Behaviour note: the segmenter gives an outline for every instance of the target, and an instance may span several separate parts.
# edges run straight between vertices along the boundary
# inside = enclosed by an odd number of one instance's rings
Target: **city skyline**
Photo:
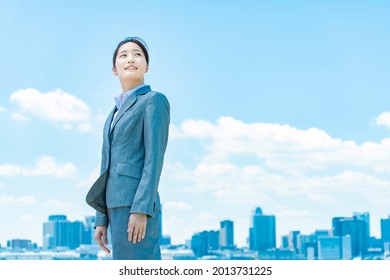
[[[43,223],[42,242],[42,249],[53,249],[58,246],[61,246],[61,242],[65,242],[71,244],[97,244],[93,239],[93,234],[94,216],[85,216],[82,222],[77,220],[71,221],[68,219],[66,214],[51,214],[46,222]],[[290,234],[301,234],[308,235],[320,232],[327,231],[329,235],[343,236],[339,233],[331,233],[335,226],[334,221],[338,219],[347,219],[350,217],[333,217],[329,228],[314,229],[310,232],[301,232],[298,228],[290,229],[290,231],[283,233],[279,236],[276,236],[275,231],[270,235],[275,235],[276,240],[268,240],[266,235],[255,232],[254,234],[260,237],[265,245],[258,247],[256,245],[252,245],[251,237],[252,229],[255,225],[253,223],[247,230],[248,233],[247,244],[241,248],[249,248],[253,246],[256,250],[262,250],[274,248],[283,248],[287,246],[281,240]],[[45,230],[54,234],[49,223],[52,221],[67,222],[67,224],[76,225],[76,228],[81,228],[80,222],[84,224],[88,228],[84,228],[82,236],[80,236],[78,240],[69,240],[65,239],[61,241],[46,240]],[[204,228],[202,231],[213,231],[218,232],[219,239],[226,240],[220,247],[225,248],[241,247],[234,242],[234,221],[228,220],[224,220],[220,222],[220,226],[217,230]],[[268,219],[273,216],[274,227],[277,228],[276,217],[270,213],[263,214],[261,207],[256,207],[251,213],[250,217],[253,219],[253,217],[262,216]],[[383,238],[388,238],[390,243],[390,213],[387,217],[383,217],[379,222],[386,221],[388,225],[381,225],[384,234]],[[356,212],[351,213],[353,217],[362,218],[359,216],[369,216],[369,212],[360,213]],[[172,233],[166,232],[160,232],[160,237],[170,237]],[[19,237],[15,237],[7,241],[7,243],[13,240],[29,240],[28,238]],[[368,229],[367,232],[367,236],[381,239],[382,236],[373,236]],[[171,243],[171,245],[185,245],[185,243],[191,239],[190,235],[183,244]],[[369,229],[372,221],[368,218],[365,222],[368,226]],[[34,244],[40,244],[35,240],[30,240],[33,245]],[[82,240],[88,240],[87,243],[83,243]],[[5,247],[0,242],[0,248]],[[85,233],[90,236],[88,237],[83,236]],[[220,229],[225,232],[222,234],[220,233]],[[69,249],[74,249],[77,247],[74,246]],[[198,233],[194,232],[192,236]],[[228,233],[231,230],[232,234]]]
[[[99,174],[103,123],[114,105],[114,97],[121,93],[119,81],[112,73],[112,55],[117,43],[127,36],[140,36],[148,43],[151,64],[144,81],[154,90],[166,94],[171,106],[171,123],[168,144],[159,190],[164,213],[163,232],[171,235],[172,243],[182,243],[194,233],[204,229],[217,230],[223,220],[234,220],[234,239],[238,246],[246,245],[250,223],[249,214],[257,206],[277,217],[276,236],[298,227],[304,233],[328,227],[332,217],[349,215],[354,212],[370,212],[372,235],[380,237],[380,219],[389,215],[390,195],[390,111],[389,95],[390,57],[390,2],[381,0],[368,1],[258,1],[204,0],[176,1],[63,1],[54,4],[50,1],[0,0],[0,58],[2,62],[2,82],[0,86],[0,127],[2,131],[0,150],[0,218],[5,227],[0,231],[0,244],[18,236],[41,242],[42,224],[51,213],[66,213],[70,220],[80,220],[95,213],[85,202],[86,193]]]
[[[281,245],[276,248],[275,239],[275,215],[265,215],[260,207],[256,207],[252,212],[251,218],[252,222],[249,231],[248,246],[241,248],[236,246],[234,240],[234,222],[229,220],[220,221],[220,230],[205,230],[193,234],[190,241],[185,244],[170,244],[170,236],[164,236],[160,233],[163,260],[192,260],[196,259],[219,260],[252,260],[256,259],[271,260],[349,260],[353,259],[372,260],[390,259],[390,217],[381,220],[381,239],[373,238],[370,234],[370,214],[353,212],[352,217],[332,217],[332,230],[316,230],[310,234],[303,234],[298,230],[289,231],[288,235],[283,235]],[[111,254],[105,254],[93,239],[93,229],[95,217],[91,216],[85,217],[85,223],[80,221],[69,221],[65,215],[50,215],[47,222],[43,223],[43,247],[39,247],[30,240],[22,239],[13,239],[8,241],[6,248],[0,246],[0,257],[4,260],[38,260],[49,259],[58,260],[65,259],[81,260],[112,259]],[[110,240],[110,233],[107,238]]]

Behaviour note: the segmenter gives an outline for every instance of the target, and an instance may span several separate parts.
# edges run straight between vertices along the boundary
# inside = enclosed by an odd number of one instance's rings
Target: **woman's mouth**
[[[138,68],[134,66],[128,66],[124,69],[127,70],[135,70]]]

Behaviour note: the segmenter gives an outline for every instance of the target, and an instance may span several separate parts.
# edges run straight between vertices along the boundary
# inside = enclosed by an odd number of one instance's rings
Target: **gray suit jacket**
[[[170,107],[167,98],[161,93],[151,91],[150,86],[144,86],[136,91],[124,101],[114,120],[115,108],[110,113],[104,125],[101,168],[101,175],[95,183],[105,187],[105,203],[107,208],[130,206],[130,213],[143,213],[152,218],[155,211],[160,211],[160,200],[158,192],[158,186],[167,144],[170,118]],[[102,225],[108,226],[108,215],[103,211],[96,211],[96,221],[95,226]]]

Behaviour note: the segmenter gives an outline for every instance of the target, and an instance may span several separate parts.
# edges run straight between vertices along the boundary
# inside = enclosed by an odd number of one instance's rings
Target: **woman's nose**
[[[133,63],[134,61],[134,56],[133,55],[129,55],[128,57],[128,61],[129,63]]]

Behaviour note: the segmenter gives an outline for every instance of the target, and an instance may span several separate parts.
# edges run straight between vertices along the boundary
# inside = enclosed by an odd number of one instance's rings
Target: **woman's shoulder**
[[[166,98],[165,94],[162,93],[158,91],[154,91],[152,90],[146,94],[149,96],[147,97],[151,98],[155,98],[157,95],[157,98],[165,97]]]
[[[146,99],[150,102],[167,102],[168,104],[168,100],[167,97],[163,93],[156,91],[151,91],[146,94],[145,95]]]

